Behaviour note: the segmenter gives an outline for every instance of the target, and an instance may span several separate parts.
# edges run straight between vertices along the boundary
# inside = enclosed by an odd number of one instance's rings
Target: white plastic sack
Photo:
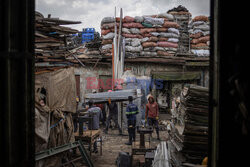
[[[140,23],[142,23],[144,21],[144,17],[140,16],[135,16],[134,18],[135,22]]]
[[[155,50],[158,51],[164,51],[166,50],[162,47],[155,47]]]
[[[141,45],[137,47],[129,46],[125,46],[125,50],[129,52],[141,52],[143,48]]]
[[[147,23],[154,25],[163,25],[164,23],[164,19],[163,18],[159,18],[145,17],[145,18],[144,22]]]
[[[178,35],[179,35],[179,30],[175,28],[170,28],[169,27],[168,32],[174,33]]]
[[[143,51],[140,53],[140,55],[145,56],[157,56],[157,52],[153,52]]]
[[[169,37],[168,42],[172,42],[177,43],[180,41],[176,38],[170,38]]]
[[[171,51],[176,52],[177,50],[177,48],[164,47],[164,50],[167,51]]]
[[[210,28],[209,25],[205,24],[203,25],[193,26],[194,28],[192,29],[196,30],[209,31]]]
[[[196,55],[199,56],[209,56],[210,54],[209,50],[196,50],[192,49],[191,52]]]
[[[102,37],[104,39],[113,39],[115,35],[115,33],[111,32],[107,34]]]
[[[131,46],[136,47],[141,45],[140,39],[134,38],[133,40],[132,38],[131,45]]]
[[[205,24],[205,22],[203,21],[197,21],[195,22],[191,22],[191,26],[194,27],[192,26],[197,26]]]
[[[132,34],[140,34],[140,30],[137,28],[131,28],[130,31]]]
[[[102,46],[102,50],[111,49],[112,49],[112,44],[107,44]]]
[[[122,32],[125,33],[130,34],[131,33],[129,29],[127,28],[122,28]]]
[[[141,42],[145,42],[149,40],[149,38],[147,37],[144,38],[143,39],[142,37]]]
[[[160,35],[160,33],[156,32],[150,32],[151,35],[156,36],[156,37]]]
[[[161,36],[159,37],[173,38],[178,38],[179,36],[177,34],[173,33],[168,33],[162,32],[158,34]]]
[[[174,16],[171,14],[165,13],[161,13],[156,16],[162,18],[167,18],[169,20],[174,20]]]

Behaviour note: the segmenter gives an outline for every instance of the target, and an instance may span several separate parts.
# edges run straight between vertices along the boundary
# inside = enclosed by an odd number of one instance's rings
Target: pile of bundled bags
[[[189,31],[188,33],[189,28],[188,26],[190,21],[191,21],[192,14],[183,6],[179,5],[178,7],[172,9],[167,12],[168,14],[172,14],[173,15],[175,20],[180,26],[179,31],[180,31],[179,44],[178,52],[182,53],[189,52]]]
[[[191,52],[196,55],[201,56],[209,56],[210,35],[210,27],[209,18],[206,16],[196,16],[190,23],[190,31],[191,48]]]
[[[115,36],[115,29],[114,27],[116,23],[117,25],[117,31],[119,28],[119,24],[118,20],[113,17],[106,17],[102,19],[101,24],[101,36],[102,40],[101,47],[101,53],[106,56],[111,56],[112,54],[112,47],[113,39]]]
[[[125,39],[125,49],[127,57],[131,57],[160,56],[173,56],[177,51],[180,33],[179,30],[179,26],[176,22],[175,24],[173,15],[165,13],[151,16],[137,16],[135,17],[125,16],[122,21],[122,35]],[[119,28],[118,22],[120,21],[119,18],[113,19],[115,18],[105,17],[102,21],[102,39],[103,37],[102,48],[103,52],[113,47],[110,45],[114,36],[114,27],[115,22]],[[107,23],[107,20],[112,21],[112,22]]]

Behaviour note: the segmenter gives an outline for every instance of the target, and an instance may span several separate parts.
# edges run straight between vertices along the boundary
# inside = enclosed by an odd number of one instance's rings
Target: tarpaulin
[[[44,87],[46,91],[46,97],[47,105],[48,105],[50,109],[61,108],[63,112],[64,111],[76,113],[76,86],[74,70],[73,68],[68,68],[66,69],[61,69],[53,72],[36,75],[35,80],[35,88],[40,87],[40,88]]]

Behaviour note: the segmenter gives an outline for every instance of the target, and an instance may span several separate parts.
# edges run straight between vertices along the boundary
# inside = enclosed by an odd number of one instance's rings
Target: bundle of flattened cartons
[[[197,17],[193,18],[189,25],[191,29],[190,28],[191,36],[190,34],[191,46],[191,52],[199,56],[209,56],[210,35],[210,25],[209,18],[206,16],[195,16]]]
[[[181,95],[181,102],[177,110],[177,121],[172,121],[171,126],[170,136],[170,140],[168,141],[168,145],[170,154],[170,158],[172,166],[181,166],[185,163],[201,164],[203,158],[207,156],[208,146],[208,88],[202,87],[195,85],[189,85],[183,88]]]
[[[189,53],[190,51],[190,50],[189,31],[188,33],[189,29],[188,25],[190,21],[192,16],[190,12],[183,6],[179,5],[181,6],[179,6],[168,11],[167,13],[172,14],[174,17],[174,19],[180,26],[179,30],[180,32],[179,42],[178,53]]]
[[[72,34],[75,34],[79,31],[68,27],[62,26],[60,25],[78,24],[82,22],[75,21],[61,20],[57,18],[44,18],[44,16],[38,12],[36,12],[35,27],[35,56],[36,64],[46,64],[52,66],[50,65],[59,64],[70,64],[70,62],[65,59],[75,53],[70,52],[70,50],[75,48],[79,46],[79,40],[76,39],[76,36],[72,36]]]
[[[173,15],[165,13],[160,14],[151,16],[134,16],[136,17],[125,16],[122,21],[122,30],[121,34],[125,39],[125,49],[127,57],[141,57],[154,56],[152,57],[161,56],[173,56],[176,52],[178,47],[179,35],[179,25],[173,21],[174,19]],[[102,53],[108,56],[112,55],[111,54],[112,46],[112,41],[115,35],[114,32],[114,27],[116,23],[118,30],[120,18],[104,17],[101,23],[102,35],[103,42],[102,40]]]

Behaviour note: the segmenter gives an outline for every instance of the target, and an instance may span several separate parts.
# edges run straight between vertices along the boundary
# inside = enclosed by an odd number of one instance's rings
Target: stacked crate
[[[95,30],[94,28],[84,28],[82,32],[82,43],[89,42],[93,40],[94,40],[94,36]]]

